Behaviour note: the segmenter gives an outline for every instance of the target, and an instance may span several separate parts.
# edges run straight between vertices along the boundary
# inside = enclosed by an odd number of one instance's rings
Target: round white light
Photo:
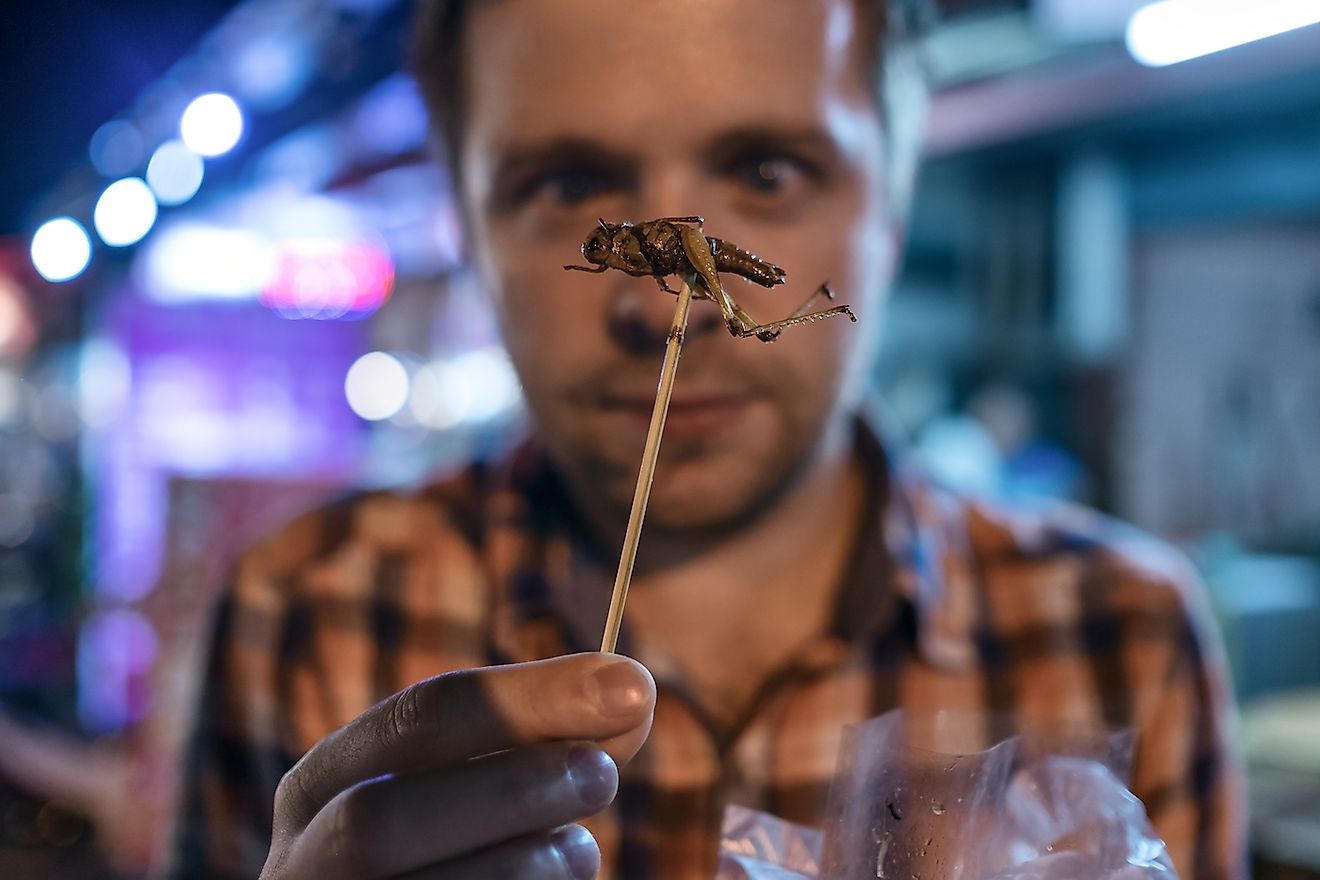
[[[349,368],[345,383],[345,392],[349,405],[358,416],[370,421],[378,421],[390,418],[399,412],[408,401],[410,380],[407,370],[398,359],[384,352],[373,352],[362,356]]]
[[[107,245],[118,247],[131,245],[141,240],[150,230],[156,219],[158,211],[156,200],[148,185],[141,178],[124,178],[108,186],[95,205],[93,219],[97,233]]]
[[[432,429],[448,429],[461,423],[466,418],[466,412],[470,405],[470,389],[456,381],[456,377],[444,362],[433,362],[422,367],[414,376],[410,398],[410,408],[413,416],[421,424]]]
[[[202,156],[210,157],[222,155],[230,150],[238,143],[244,128],[242,113],[234,100],[227,95],[219,93],[209,93],[194,99],[183,113],[180,128],[182,140],[190,149]]]
[[[60,217],[49,221],[39,227],[32,239],[30,252],[34,267],[47,281],[58,282],[68,281],[80,275],[89,264],[91,255],[91,243],[89,235],[81,225],[69,217]]]
[[[435,429],[445,429],[466,423],[480,423],[504,416],[517,407],[522,399],[521,384],[506,353],[499,346],[472,351],[444,361],[436,361],[422,367],[413,377],[410,404],[412,414],[420,424]]]
[[[453,369],[459,377],[459,381],[471,388],[471,400],[466,413],[468,419],[475,422],[486,421],[498,417],[518,405],[522,398],[521,384],[506,352],[498,346],[468,352],[453,361]]]
[[[204,175],[204,164],[202,158],[179,140],[171,140],[161,145],[152,156],[147,167],[146,178],[158,201],[164,205],[179,205],[191,199],[199,189]]]

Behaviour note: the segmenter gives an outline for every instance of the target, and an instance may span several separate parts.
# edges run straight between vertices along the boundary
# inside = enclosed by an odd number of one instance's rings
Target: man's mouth
[[[692,439],[730,427],[743,417],[756,399],[751,394],[721,393],[675,393],[670,403],[666,419],[665,435]],[[616,415],[643,432],[648,428],[655,404],[655,396],[651,394],[606,395],[601,401],[601,410],[608,414]]]

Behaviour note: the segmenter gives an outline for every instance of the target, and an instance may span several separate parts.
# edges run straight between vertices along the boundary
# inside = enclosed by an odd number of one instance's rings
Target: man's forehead
[[[612,134],[663,137],[667,131],[759,125],[770,119],[800,127],[821,114],[830,97],[846,100],[869,98],[855,52],[849,50],[856,25],[853,0],[654,0],[643,5],[602,0],[505,0],[476,6],[465,43],[467,125],[517,133],[519,141],[576,138],[613,141]]]

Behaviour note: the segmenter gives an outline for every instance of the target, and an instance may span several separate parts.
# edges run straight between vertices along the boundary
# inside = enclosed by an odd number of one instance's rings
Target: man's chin
[[[810,452],[787,440],[796,433],[756,408],[751,408],[732,424],[721,426],[721,431],[665,432],[644,523],[647,531],[711,538],[748,524],[775,504],[796,482],[811,460]],[[552,448],[575,496],[601,527],[616,520],[621,531],[628,518],[641,459],[641,437],[624,437],[620,433],[584,432],[576,425],[576,442],[558,443]]]
[[[745,457],[735,461],[724,455],[662,461],[657,471],[648,504],[645,526],[647,532],[678,538],[712,538],[737,530],[754,521],[781,498],[792,484],[795,475],[772,463],[757,464]],[[634,482],[629,480],[626,489],[615,484],[612,503],[625,519],[632,502]]]

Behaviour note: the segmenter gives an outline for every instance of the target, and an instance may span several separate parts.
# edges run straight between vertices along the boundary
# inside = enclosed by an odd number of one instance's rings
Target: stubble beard
[[[651,543],[690,548],[716,542],[748,528],[783,501],[806,478],[825,453],[828,425],[815,431],[797,424],[784,428],[776,443],[750,461],[743,450],[717,446],[706,440],[669,440],[663,441],[646,515],[644,531]],[[569,449],[550,450],[554,464],[564,479],[570,496],[601,539],[615,542],[621,537],[632,506],[641,456],[629,460],[578,444]],[[733,456],[739,457],[736,474],[727,466]]]

